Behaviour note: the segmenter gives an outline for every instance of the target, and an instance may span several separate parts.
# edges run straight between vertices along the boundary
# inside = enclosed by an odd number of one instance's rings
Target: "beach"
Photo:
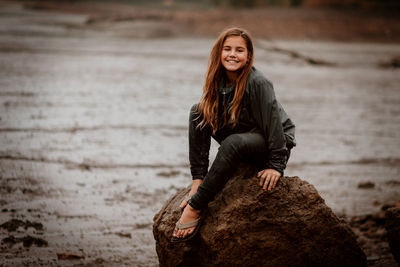
[[[83,8],[76,10],[37,8],[33,5],[7,1],[0,3],[0,212],[1,266],[85,266],[89,265],[120,266],[159,266],[152,231],[153,218],[170,196],[191,182],[188,157],[187,125],[190,107],[200,100],[210,50],[215,40],[214,35],[224,22],[215,25],[209,36],[204,34],[204,24],[181,24],[187,19],[182,12],[168,20],[168,13],[151,11],[153,16],[124,17],[117,21],[115,13],[107,17],[101,9],[92,14]],[[400,200],[400,76],[396,61],[400,55],[399,40],[360,34],[350,41],[343,36],[335,39],[297,36],[291,40],[288,32],[271,38],[258,32],[255,36],[255,66],[273,82],[276,95],[296,125],[297,146],[293,149],[285,176],[296,176],[313,184],[335,214],[349,221],[355,217],[379,212],[384,205],[393,205]],[[374,250],[375,243],[366,243],[369,266],[396,266],[383,239],[378,250]],[[213,141],[210,156],[211,163],[219,146]]]

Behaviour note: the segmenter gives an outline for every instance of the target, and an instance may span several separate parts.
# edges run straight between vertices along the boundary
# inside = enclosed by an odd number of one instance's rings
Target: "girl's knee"
[[[242,153],[246,146],[246,144],[244,138],[238,134],[232,134],[224,139],[221,143],[219,150],[226,153],[231,154],[238,154]]]

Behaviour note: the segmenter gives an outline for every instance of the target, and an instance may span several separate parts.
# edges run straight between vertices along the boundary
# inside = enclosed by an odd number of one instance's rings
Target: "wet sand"
[[[175,34],[160,37],[165,25],[149,20],[141,20],[87,24],[88,15],[24,9],[20,4],[0,1],[0,215],[1,263],[5,266],[36,265],[97,265],[158,266],[152,230],[152,217],[176,189],[189,185],[187,130],[188,110],[200,97],[207,58],[215,37],[198,37]],[[314,185],[328,204],[337,214],[346,218],[378,212],[382,205],[400,201],[400,80],[399,69],[381,66],[400,55],[400,46],[394,43],[270,40],[259,38],[256,45],[256,66],[273,81],[277,96],[296,124],[298,145],[293,152],[285,175],[298,176]],[[309,63],[308,57],[333,64],[319,65]],[[366,251],[369,257],[381,256],[374,249]],[[213,142],[211,161],[217,148]],[[295,51],[302,56],[297,57],[287,51]],[[384,257],[390,258],[386,244]],[[370,186],[361,187],[364,182],[371,182]],[[72,260],[60,259],[64,255]]]

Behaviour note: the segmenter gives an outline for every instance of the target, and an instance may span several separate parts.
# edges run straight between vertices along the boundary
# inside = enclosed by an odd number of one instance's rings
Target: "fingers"
[[[258,173],[258,177],[260,177],[260,183],[259,185],[265,189],[266,189],[266,185],[267,185],[270,179],[272,174],[267,171],[268,170],[263,170]]]
[[[272,174],[268,173],[266,177],[264,182],[263,189],[266,190],[268,186],[269,185],[272,178]]]
[[[280,177],[280,174],[274,181],[273,187],[274,189]]]
[[[280,177],[280,173],[272,169],[267,169],[260,171],[257,175],[260,179],[259,185],[265,190],[272,191],[270,190],[274,189]]]
[[[260,178],[260,182],[259,185],[262,187],[266,178],[268,173],[267,174],[266,170],[265,170],[258,172],[258,175],[256,175]]]
[[[268,189],[270,192],[272,188],[273,190],[275,187],[275,185],[277,181],[279,178],[277,175],[273,175],[270,180],[269,183]]]
[[[187,205],[187,201],[185,200],[183,200],[180,205],[179,207],[182,209],[183,208]]]

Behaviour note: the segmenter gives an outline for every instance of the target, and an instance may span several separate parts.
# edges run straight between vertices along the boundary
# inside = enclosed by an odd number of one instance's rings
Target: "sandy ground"
[[[167,198],[178,189],[189,184],[187,132],[188,109],[199,99],[208,55],[215,37],[180,35],[171,31],[168,23],[150,19],[86,22],[94,17],[87,14],[72,14],[41,10],[24,9],[20,3],[0,2],[0,240],[0,266],[42,265],[46,266],[95,265],[158,266],[152,230],[152,219]],[[400,46],[396,43],[320,41],[314,40],[273,40],[258,37],[256,47],[256,64],[274,83],[277,96],[297,125],[298,147],[294,149],[285,175],[299,177],[313,184],[336,214],[346,218],[379,212],[382,206],[400,201],[400,81],[399,68],[381,67],[400,55]],[[395,266],[382,237],[378,248],[363,240],[370,266]],[[317,65],[308,63],[311,58],[331,64]],[[212,160],[216,151],[215,142],[212,147]]]

